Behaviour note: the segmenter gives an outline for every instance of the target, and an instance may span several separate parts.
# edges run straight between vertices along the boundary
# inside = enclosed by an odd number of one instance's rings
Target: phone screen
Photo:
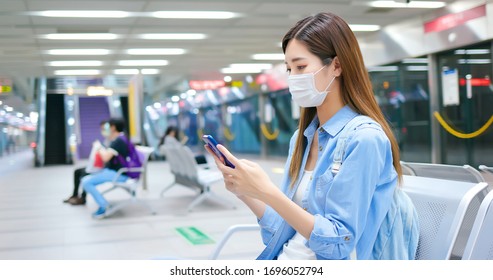
[[[208,146],[216,155],[219,159],[223,159],[226,166],[228,166],[232,168],[236,168],[235,167],[226,157],[226,156],[219,151],[216,146],[218,145],[217,141],[210,135],[203,135],[202,139],[203,137],[204,142],[206,142]]]

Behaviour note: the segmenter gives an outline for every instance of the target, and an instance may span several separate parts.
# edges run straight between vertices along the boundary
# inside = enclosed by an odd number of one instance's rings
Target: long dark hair
[[[179,131],[177,127],[175,126],[168,126],[164,134],[161,138],[159,145],[163,145],[165,140],[165,137],[169,135],[171,132],[175,132],[175,137],[178,141],[179,139]]]
[[[299,20],[287,33],[282,40],[282,46],[284,54],[290,40],[295,39],[305,44],[311,53],[317,56],[325,64],[329,64],[336,55],[342,67],[342,73],[340,77],[342,100],[355,111],[360,114],[368,116],[380,124],[391,143],[393,164],[398,174],[399,182],[403,179],[398,145],[392,131],[375,99],[370,81],[356,37],[348,25],[343,19],[332,13],[321,13]],[[302,108],[299,124],[299,130],[289,170],[289,174],[292,186],[298,179],[306,143],[303,133],[316,114],[316,107]]]

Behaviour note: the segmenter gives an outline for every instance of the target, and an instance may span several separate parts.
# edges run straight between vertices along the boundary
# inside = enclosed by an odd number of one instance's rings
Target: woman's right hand
[[[223,174],[225,184],[227,189],[239,197],[246,196],[254,198],[259,200],[264,201],[274,192],[278,190],[276,186],[272,182],[267,174],[258,164],[248,160],[242,159],[243,160],[238,159],[234,156],[222,145],[217,145],[217,147],[225,156],[229,161],[235,165],[235,168],[231,168],[225,165],[223,161],[217,157],[213,151],[206,145],[205,146],[206,150],[212,155],[218,168]]]

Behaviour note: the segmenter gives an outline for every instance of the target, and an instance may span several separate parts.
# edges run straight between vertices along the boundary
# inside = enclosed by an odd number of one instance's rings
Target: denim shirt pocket
[[[331,185],[334,178],[332,173],[331,166],[329,166],[329,167],[324,173],[319,176],[318,175],[315,179],[315,196],[318,202],[319,201],[325,201],[326,194],[330,185]]]

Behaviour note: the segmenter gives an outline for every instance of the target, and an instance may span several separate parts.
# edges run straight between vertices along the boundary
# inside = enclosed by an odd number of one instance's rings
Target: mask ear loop
[[[323,92],[323,93],[328,92],[329,92],[328,89],[331,85],[335,79],[336,77],[335,75],[333,78],[327,86]]]

